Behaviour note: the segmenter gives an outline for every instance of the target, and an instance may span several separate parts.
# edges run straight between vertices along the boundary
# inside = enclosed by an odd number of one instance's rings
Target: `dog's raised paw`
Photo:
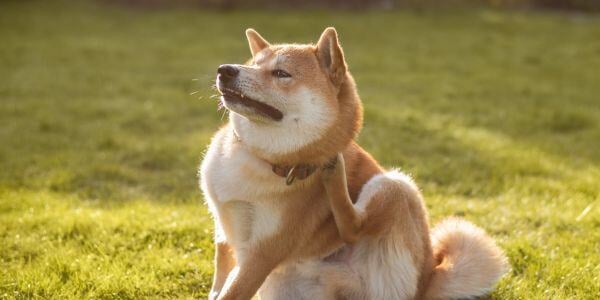
[[[338,155],[334,156],[333,156],[328,162],[323,165],[322,169],[326,171],[330,170],[334,170],[337,165],[338,161]]]
[[[339,153],[331,158],[327,163],[323,165],[322,170],[322,181],[329,181],[334,178],[340,176],[345,176],[345,172],[343,154]]]

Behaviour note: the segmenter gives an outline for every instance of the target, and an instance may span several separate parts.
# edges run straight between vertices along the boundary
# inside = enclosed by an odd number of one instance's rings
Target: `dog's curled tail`
[[[483,295],[489,292],[497,281],[508,269],[508,262],[503,252],[495,243],[493,239],[486,234],[484,230],[467,221],[455,218],[450,218],[443,221],[432,230],[431,235],[434,258],[437,263],[435,267],[427,289],[425,299],[448,299],[471,298]]]

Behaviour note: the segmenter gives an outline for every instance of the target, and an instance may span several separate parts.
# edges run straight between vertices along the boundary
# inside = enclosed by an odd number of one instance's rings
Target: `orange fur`
[[[217,231],[216,267],[211,299],[250,299],[260,288],[264,297],[279,299],[330,299],[334,297],[349,299],[390,299],[466,297],[475,296],[487,291],[504,271],[506,262],[502,252],[483,231],[464,221],[446,222],[434,229],[432,244],[426,210],[419,190],[408,176],[395,171],[387,172],[364,150],[354,140],[362,125],[362,106],[334,29],[327,28],[316,45],[271,45],[251,28],[246,33],[253,58],[245,65],[236,65],[239,75],[227,84],[219,81],[219,89],[237,89],[240,99],[238,104],[224,102],[231,111],[230,122],[216,134],[202,164],[200,173],[202,188],[215,219]],[[314,174],[289,186],[270,169],[273,164],[289,165],[309,164],[321,166]],[[242,104],[245,96],[281,111],[283,120],[269,120]],[[273,75],[278,68],[290,74],[283,79]],[[465,259],[473,261],[472,265],[465,264]]]

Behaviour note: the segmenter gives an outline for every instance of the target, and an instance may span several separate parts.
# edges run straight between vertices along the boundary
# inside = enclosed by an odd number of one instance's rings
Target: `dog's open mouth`
[[[226,88],[222,88],[221,92],[223,99],[226,103],[236,104],[240,104],[245,106],[251,108],[260,114],[270,118],[277,121],[281,120],[283,117],[283,113],[279,110],[271,106],[264,103],[248,97],[240,92],[232,89]]]

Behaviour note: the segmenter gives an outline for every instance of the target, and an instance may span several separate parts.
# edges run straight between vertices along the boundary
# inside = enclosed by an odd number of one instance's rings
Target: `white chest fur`
[[[229,132],[223,130],[215,136],[203,161],[200,172],[201,186],[208,204],[227,240],[236,250],[241,250],[259,241],[276,233],[280,225],[281,218],[280,205],[286,200],[282,197],[290,187],[286,186],[283,179],[272,172],[270,164],[250,154],[241,144],[236,142]]]
[[[252,203],[245,201],[236,201],[230,201],[218,208],[219,213],[224,224],[221,225],[225,227],[225,232],[229,240],[236,248],[251,245],[256,242],[268,237],[276,232],[281,219],[277,209],[271,203],[259,202]]]

